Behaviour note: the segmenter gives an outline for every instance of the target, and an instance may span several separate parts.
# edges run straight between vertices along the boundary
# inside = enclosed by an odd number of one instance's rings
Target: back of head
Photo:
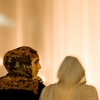
[[[38,57],[37,51],[31,48],[31,47],[26,46],[22,46],[15,49],[11,50],[10,50],[5,54],[3,59],[3,63],[8,72],[9,75],[11,75],[11,74],[15,76],[19,76],[18,75],[18,72],[20,77],[20,75],[24,75],[28,77],[32,77],[32,73],[31,62],[35,57]],[[17,74],[14,74],[14,72],[17,73]]]
[[[58,74],[59,82],[62,82],[67,84],[67,86],[73,86],[79,82],[85,75],[85,72],[81,64],[77,58],[72,56],[66,56],[61,65],[59,69]]]

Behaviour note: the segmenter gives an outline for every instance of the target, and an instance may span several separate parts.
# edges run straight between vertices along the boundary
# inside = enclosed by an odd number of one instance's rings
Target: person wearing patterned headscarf
[[[40,63],[39,62],[39,55],[38,55],[36,50],[35,50],[30,47],[26,46],[22,46],[15,49],[11,50],[10,50],[5,54],[3,60],[3,64],[5,67],[8,73],[4,76],[3,75],[0,79],[0,100],[39,100],[39,96],[42,90],[45,86],[42,81],[42,80],[38,75],[37,77],[38,72],[41,67]]]

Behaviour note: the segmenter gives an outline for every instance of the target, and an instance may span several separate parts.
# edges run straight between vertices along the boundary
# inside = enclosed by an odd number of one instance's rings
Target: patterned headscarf
[[[3,63],[8,72],[9,75],[9,72],[12,77],[13,73],[17,73],[15,74],[13,75],[15,76],[19,76],[17,75],[21,76],[20,75],[26,76],[31,78],[32,76],[31,61],[36,57],[38,57],[37,51],[31,48],[31,47],[26,46],[22,46],[20,47],[9,51],[4,55],[3,62]]]

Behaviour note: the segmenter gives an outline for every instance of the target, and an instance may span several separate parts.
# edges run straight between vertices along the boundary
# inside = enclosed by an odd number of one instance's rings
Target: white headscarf
[[[73,93],[72,92],[75,87],[76,86],[80,84],[85,83],[86,81],[84,77],[85,77],[85,72],[82,66],[78,60],[77,58],[71,56],[67,56],[67,58],[66,56],[60,67],[57,75],[59,80],[58,83],[53,84],[48,86],[44,88],[40,97],[40,100],[72,100],[72,97]]]

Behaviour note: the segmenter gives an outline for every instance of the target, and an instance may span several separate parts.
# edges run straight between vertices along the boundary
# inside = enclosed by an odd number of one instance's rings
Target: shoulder
[[[82,85],[80,86],[82,90],[82,91],[95,92],[97,91],[95,87],[91,85],[83,84],[85,85]]]
[[[53,88],[54,90],[54,88],[56,84],[51,84],[47,86],[43,89],[43,90],[47,92],[47,91],[51,91]]]
[[[13,98],[16,98],[16,100],[27,100],[32,98],[32,99],[36,98],[36,96],[32,91],[26,90],[10,89],[6,89],[8,90],[0,90],[0,100],[13,100]]]
[[[87,85],[83,84],[85,85],[80,86],[80,90],[82,97],[84,97],[86,100],[98,100],[98,96],[97,91],[95,87],[91,85]],[[87,98],[88,98],[89,99],[87,99]]]
[[[43,83],[39,82],[38,93],[39,96],[42,90],[45,86]]]
[[[39,82],[39,88],[44,88],[45,86],[43,83]]]
[[[42,90],[40,97],[40,99],[48,96],[49,94],[50,96],[50,92],[51,94],[55,86],[55,84],[52,84],[47,86]]]

